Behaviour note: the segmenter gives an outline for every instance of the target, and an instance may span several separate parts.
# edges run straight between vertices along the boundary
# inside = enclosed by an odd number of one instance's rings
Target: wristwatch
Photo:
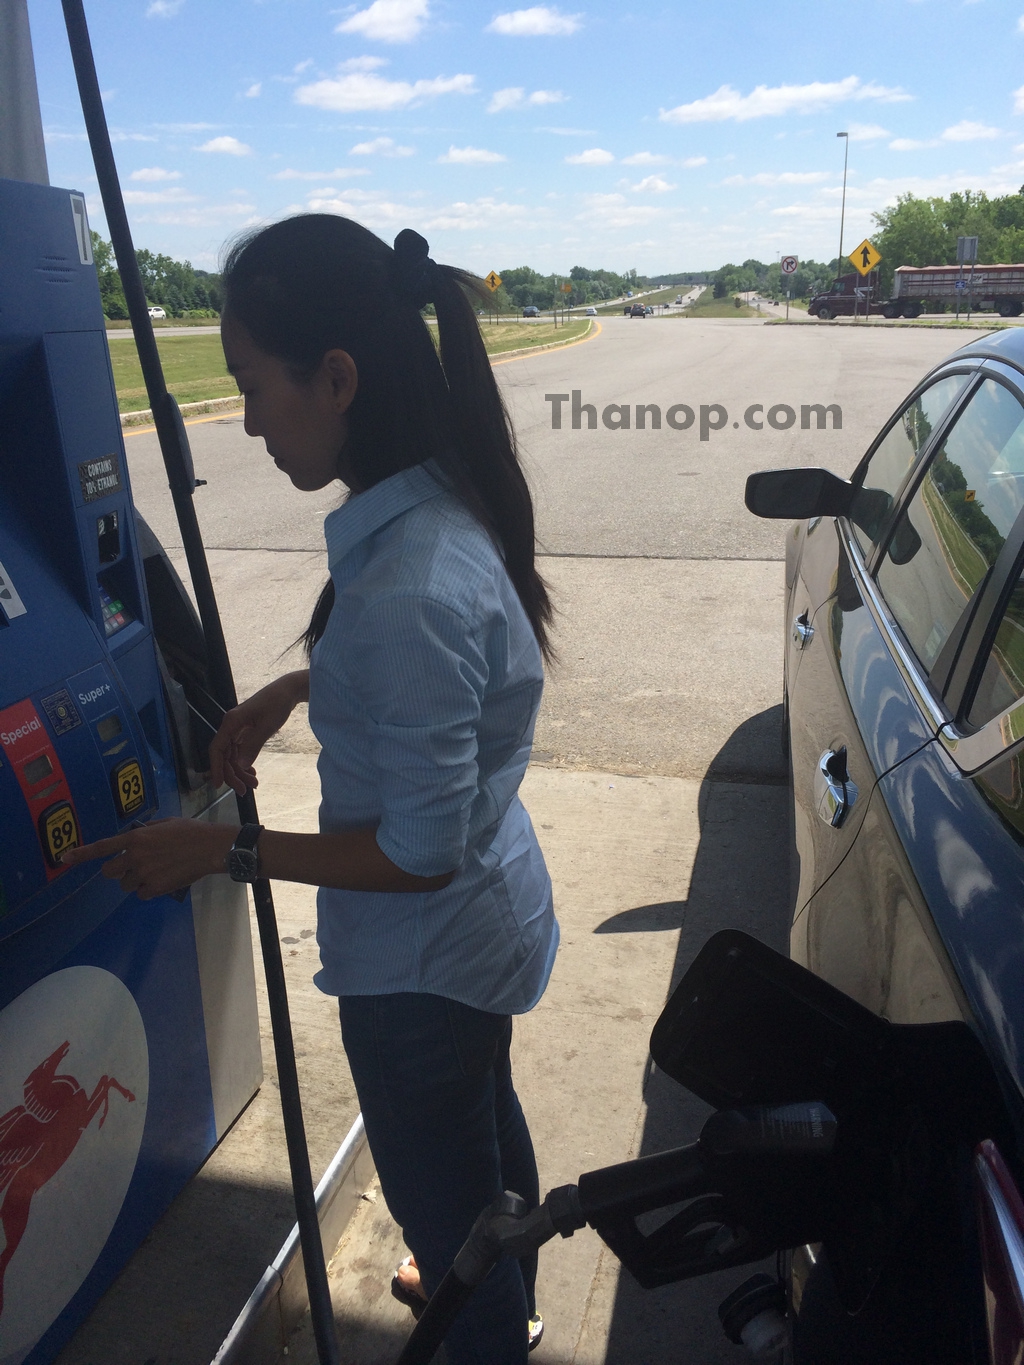
[[[264,828],[261,824],[247,823],[240,830],[228,855],[227,869],[232,880],[245,883],[255,883],[259,874],[259,858],[256,845]]]

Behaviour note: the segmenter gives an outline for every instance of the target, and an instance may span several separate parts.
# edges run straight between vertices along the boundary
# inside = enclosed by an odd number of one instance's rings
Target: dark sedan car
[[[875,1013],[940,1043],[952,1020],[966,1025],[980,1045],[971,1073],[995,1102],[973,1104],[973,1119],[940,1151],[907,1135],[898,1184],[906,1203],[900,1234],[868,1300],[853,1314],[837,1300],[834,1277],[812,1248],[793,1257],[797,1365],[895,1365],[1024,1360],[1024,957],[1024,330],[1008,329],[968,345],[929,374],[880,433],[848,483],[822,471],[773,471],[751,476],[747,505],[760,515],[804,518],[787,536],[785,706],[793,783],[799,886],[791,937],[791,956]],[[877,1191],[864,1189],[864,1218],[869,1222]]]

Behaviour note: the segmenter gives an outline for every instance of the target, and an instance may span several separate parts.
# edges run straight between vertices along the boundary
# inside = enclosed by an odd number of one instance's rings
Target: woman
[[[330,572],[305,635],[310,667],[273,682],[227,715],[210,749],[212,776],[241,792],[256,784],[254,759],[301,700],[322,747],[320,834],[308,835],[171,820],[72,852],[67,862],[118,853],[103,872],[146,899],[250,860],[262,876],[318,885],[319,989],[339,996],[342,1034],[385,1198],[415,1259],[395,1276],[398,1295],[414,1303],[435,1289],[480,1210],[505,1188],[536,1204],[539,1186],[530,1136],[512,1085],[509,1055],[512,1015],[533,1008],[546,986],[557,944],[550,883],[533,829],[517,795],[532,743],[551,608],[535,565],[532,503],[468,296],[479,282],[430,260],[425,240],[407,229],[390,248],[354,221],[307,214],[256,232],[231,249],[224,273],[224,353],[245,399],[245,431],[264,438],[268,452],[297,488],[313,492],[340,478],[350,495],[324,522]],[[446,1344],[451,1365],[521,1365],[538,1329],[533,1294],[536,1259],[501,1263],[465,1307]],[[419,310],[436,307],[440,356]]]

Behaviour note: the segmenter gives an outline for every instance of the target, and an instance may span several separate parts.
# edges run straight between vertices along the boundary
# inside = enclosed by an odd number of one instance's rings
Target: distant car
[[[634,317],[646,317],[648,310],[643,304],[638,303],[632,305],[627,311],[627,316]]]
[[[585,313],[586,316],[597,316],[597,309],[591,306],[586,308]]]
[[[165,319],[167,315],[165,310],[161,307],[157,306],[148,308],[148,314],[151,319]]]
[[[645,309],[645,315],[653,315],[654,311],[653,306],[647,306]]]
[[[683,300],[682,299],[682,295],[678,295],[674,301],[676,305],[681,305]]]
[[[523,318],[538,318],[540,315],[539,307],[530,305],[523,308],[522,313]]]

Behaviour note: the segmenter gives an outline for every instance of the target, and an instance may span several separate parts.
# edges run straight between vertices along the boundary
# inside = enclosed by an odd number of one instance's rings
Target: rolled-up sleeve
[[[478,724],[489,672],[479,633],[459,613],[434,599],[403,595],[368,604],[350,636],[346,671],[367,718],[383,808],[376,843],[399,868],[416,876],[436,876],[458,869],[465,855],[470,813],[478,789]]]

